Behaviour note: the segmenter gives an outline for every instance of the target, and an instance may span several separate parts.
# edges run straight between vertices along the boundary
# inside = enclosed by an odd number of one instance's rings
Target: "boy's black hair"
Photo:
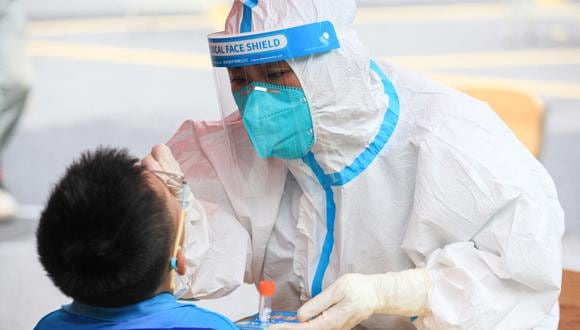
[[[174,231],[171,216],[165,202],[151,186],[143,168],[137,164],[138,159],[131,157],[125,149],[99,148],[95,152],[84,152],[78,161],[73,162],[53,189],[45,209],[42,213],[37,231],[37,250],[41,263],[56,286],[65,294],[82,303],[98,306],[111,307],[128,305],[151,297],[160,286],[162,280],[169,270],[169,261]]]

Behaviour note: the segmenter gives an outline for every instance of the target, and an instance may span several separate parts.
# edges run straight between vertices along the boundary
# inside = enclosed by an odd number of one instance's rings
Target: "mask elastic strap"
[[[173,293],[175,289],[175,277],[177,274],[178,265],[177,254],[180,248],[180,242],[183,236],[184,228],[185,214],[185,210],[186,202],[185,198],[187,194],[187,184],[184,179],[182,182],[182,202],[179,223],[173,250],[172,256],[170,260],[170,288]],[[183,281],[180,277],[180,280],[183,285]]]

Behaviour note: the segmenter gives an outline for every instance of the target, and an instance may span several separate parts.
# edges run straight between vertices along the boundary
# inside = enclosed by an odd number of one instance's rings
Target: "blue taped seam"
[[[303,161],[310,167],[315,174],[319,182],[322,186],[325,192],[326,197],[327,231],[323,245],[322,251],[313,281],[311,291],[313,297],[319,294],[322,289],[322,284],[325,272],[329,263],[330,257],[334,244],[334,234],[335,211],[336,211],[333,192],[330,184],[327,180],[328,177],[325,175],[323,170],[316,161],[312,152],[308,152],[306,156],[303,157]]]
[[[251,32],[252,28],[252,8],[253,8],[257,5],[258,1],[259,0],[248,0],[244,2],[243,7],[242,20],[240,24],[240,33],[242,33]]]
[[[325,237],[323,248],[324,253],[321,255],[313,283],[312,291],[314,296],[318,295],[322,290],[322,282],[329,263],[334,244],[334,229],[336,208],[334,200],[334,196],[331,186],[325,187],[326,196],[327,218],[327,234]]]
[[[355,178],[365,170],[373,161],[387,143],[391,136],[398,122],[400,106],[399,99],[394,87],[388,78],[375,62],[371,61],[370,68],[379,75],[384,87],[384,91],[389,97],[389,105],[380,128],[372,143],[349,165],[337,173],[329,174],[332,185],[337,186],[343,185]]]
[[[244,6],[248,7],[253,8],[258,5],[258,0],[247,0],[244,2]]]
[[[398,122],[400,106],[398,95],[393,85],[385,74],[375,62],[371,61],[370,66],[372,70],[379,75],[383,84],[385,93],[389,96],[389,105],[380,128],[372,143],[349,165],[337,173],[326,174],[316,160],[313,152],[308,152],[302,159],[312,170],[325,192],[326,198],[326,203],[327,231],[323,245],[322,251],[312,284],[311,291],[313,297],[319,294],[322,290],[322,282],[329,263],[334,244],[334,225],[336,213],[336,208],[332,186],[340,186],[349,182],[363,172],[372,162],[384,147],[390,138]]]

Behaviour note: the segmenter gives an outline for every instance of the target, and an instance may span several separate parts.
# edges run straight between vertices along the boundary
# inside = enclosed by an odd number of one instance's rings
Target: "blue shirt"
[[[90,306],[77,302],[62,306],[62,308],[47,315],[41,319],[35,328],[39,330],[50,329],[81,329],[85,330],[94,329],[177,329],[183,330],[206,329],[238,329],[232,322],[225,317],[190,304],[179,303],[174,296],[168,293],[161,293],[149,299],[136,304],[117,308],[110,308]]]

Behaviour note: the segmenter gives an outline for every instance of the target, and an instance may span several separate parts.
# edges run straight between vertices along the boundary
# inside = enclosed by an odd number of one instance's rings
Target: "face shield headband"
[[[328,21],[314,23],[273,31],[257,33],[244,33],[236,35],[228,35],[223,32],[214,33],[208,36],[209,48],[213,67],[236,67],[268,63],[306,56],[324,52],[339,48],[337,36],[333,24]]]

